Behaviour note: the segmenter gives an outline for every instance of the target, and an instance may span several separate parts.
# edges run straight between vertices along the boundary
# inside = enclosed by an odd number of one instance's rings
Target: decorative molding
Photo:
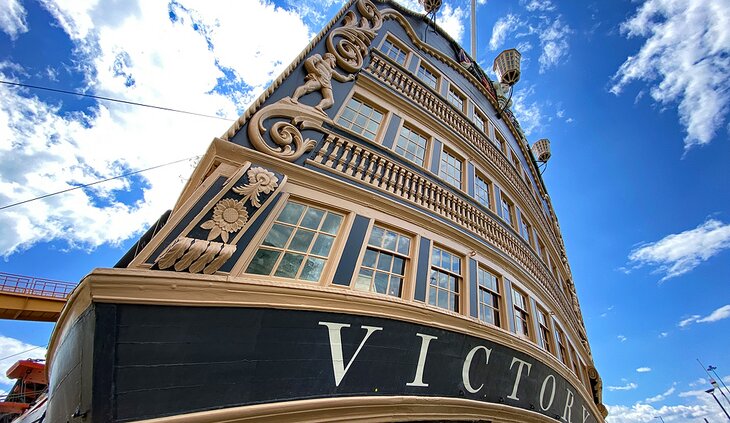
[[[157,258],[156,263],[160,269],[164,270],[174,266],[174,270],[179,272],[187,270],[192,273],[198,273],[211,274],[216,272],[233,254],[237,250],[235,245],[189,238],[185,237],[180,237],[170,244],[164,252]]]
[[[292,162],[298,159],[304,154],[310,151],[315,147],[317,142],[311,139],[304,139],[300,130],[310,129],[321,130],[324,122],[331,123],[330,119],[319,110],[312,107],[296,103],[291,98],[287,97],[263,108],[253,115],[248,127],[249,140],[256,150],[266,153],[283,160]],[[279,121],[271,125],[270,138],[277,147],[273,147],[263,138],[267,130],[263,122],[273,117],[286,118],[290,121]]]
[[[351,73],[358,72],[362,67],[364,59],[369,53],[369,48],[372,41],[377,35],[377,31],[381,28],[383,21],[382,15],[376,6],[370,0],[358,0],[356,5],[361,17],[359,21],[353,11],[349,11],[344,15],[343,26],[332,30],[326,42],[328,52],[334,55],[339,66],[346,71]]]

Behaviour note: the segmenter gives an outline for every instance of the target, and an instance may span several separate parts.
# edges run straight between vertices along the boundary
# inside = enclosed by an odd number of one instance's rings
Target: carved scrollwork
[[[357,0],[357,9],[361,16],[359,20],[353,11],[348,11],[343,20],[343,26],[332,30],[327,40],[327,51],[335,55],[338,65],[344,70],[351,73],[359,71],[362,67],[364,58],[369,52],[369,45],[375,37],[383,22],[382,15],[375,5],[370,0]]]
[[[331,122],[329,118],[320,111],[314,108],[296,103],[287,97],[258,111],[252,118],[248,128],[248,134],[250,142],[257,150],[287,161],[295,161],[305,153],[310,151],[317,145],[315,140],[303,138],[301,131],[305,129],[321,129],[324,122]],[[288,121],[278,121],[271,126],[270,135],[271,140],[277,147],[272,146],[263,138],[267,130],[264,125],[264,121],[275,117],[288,119]]]
[[[216,272],[233,254],[236,250],[236,246],[234,245],[182,237],[177,239],[157,258],[156,263],[160,269],[167,269],[173,266],[175,271],[182,271],[187,270],[192,273],[198,273],[211,274]]]

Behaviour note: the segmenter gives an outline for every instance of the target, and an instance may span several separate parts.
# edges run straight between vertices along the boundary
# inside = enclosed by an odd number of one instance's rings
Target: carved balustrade
[[[372,54],[372,59],[365,71],[422,107],[450,128],[457,132],[468,142],[473,142],[477,148],[497,169],[506,179],[511,190],[517,194],[521,204],[526,205],[538,220],[537,224],[545,228],[558,253],[559,258],[563,253],[563,244],[555,234],[554,224],[546,216],[541,204],[534,199],[526,183],[498,149],[476,128],[450,105],[435,95],[420,82],[404,72],[374,50]]]
[[[421,208],[426,209],[478,236],[498,248],[517,262],[540,282],[545,294],[553,298],[574,326],[576,332],[580,334],[577,316],[568,300],[556,284],[549,273],[536,256],[525,244],[493,217],[466,199],[407,165],[402,164],[363,146],[339,137],[328,135],[315,155],[309,162],[332,172],[336,172],[363,185],[367,185],[407,201]]]

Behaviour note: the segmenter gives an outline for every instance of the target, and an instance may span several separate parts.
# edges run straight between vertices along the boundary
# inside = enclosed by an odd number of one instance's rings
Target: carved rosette
[[[381,28],[383,20],[380,12],[370,0],[359,0],[356,4],[361,16],[359,20],[354,11],[348,11],[343,20],[343,26],[333,30],[327,38],[327,51],[335,55],[338,65],[344,70],[351,73],[358,72],[362,67],[364,59],[369,53],[370,44],[377,35],[377,31]]]

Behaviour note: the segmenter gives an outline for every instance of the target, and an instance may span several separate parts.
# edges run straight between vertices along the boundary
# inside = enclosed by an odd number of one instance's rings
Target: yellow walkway
[[[0,272],[0,319],[26,320],[33,321],[56,321],[67,299],[76,284],[37,278]]]

